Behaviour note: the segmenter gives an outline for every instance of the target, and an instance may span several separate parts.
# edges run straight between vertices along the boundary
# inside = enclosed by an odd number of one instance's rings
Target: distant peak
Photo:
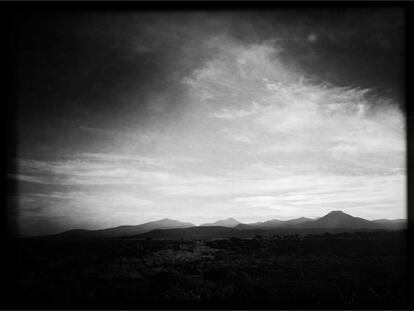
[[[216,221],[212,223],[206,223],[199,226],[220,226],[229,227],[233,227],[241,223],[233,218],[226,218],[228,219],[224,219]]]
[[[174,219],[167,218],[163,218],[165,219],[161,219],[154,222],[169,223],[180,223],[182,222]]]
[[[332,218],[345,218],[354,217],[350,215],[343,212],[344,211],[337,210],[336,211],[332,211],[330,212],[321,218],[327,218],[325,217]]]
[[[329,213],[328,214],[328,215],[332,214],[331,215],[335,214],[339,215],[340,214],[346,214],[344,212],[340,210],[335,210],[337,211],[332,211]]]

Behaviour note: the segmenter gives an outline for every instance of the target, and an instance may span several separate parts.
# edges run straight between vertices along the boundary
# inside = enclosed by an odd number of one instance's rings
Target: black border
[[[14,70],[16,62],[14,57],[15,43],[13,35],[14,16],[28,12],[81,12],[118,12],[136,10],[158,11],[193,10],[249,10],[282,9],[355,8],[404,8],[406,16],[406,21],[405,80],[405,95],[407,156],[407,214],[408,220],[407,241],[407,255],[409,266],[407,281],[409,290],[413,293],[414,266],[414,210],[412,206],[414,199],[414,193],[410,190],[414,188],[412,161],[414,154],[414,110],[412,102],[410,74],[413,64],[410,55],[414,55],[412,45],[414,17],[413,10],[414,4],[407,1],[366,1],[362,2],[326,1],[260,1],[255,2],[245,1],[87,1],[83,2],[57,1],[9,1],[0,3],[1,28],[2,34],[1,39],[3,67],[7,70],[2,75],[3,81],[1,85],[5,88],[3,92],[3,129],[5,152],[3,152],[5,166],[4,171],[4,184],[2,188],[5,192],[2,211],[0,215],[1,227],[1,241],[2,251],[0,264],[2,270],[0,277],[4,289],[0,291],[0,309],[17,309],[19,299],[16,295],[16,276],[18,275],[17,254],[16,226],[7,207],[7,194],[16,193],[16,185],[7,178],[7,171],[15,165],[13,160],[16,154],[16,112],[14,104],[18,95],[17,77]],[[414,309],[414,298],[410,296],[411,300],[406,309]]]

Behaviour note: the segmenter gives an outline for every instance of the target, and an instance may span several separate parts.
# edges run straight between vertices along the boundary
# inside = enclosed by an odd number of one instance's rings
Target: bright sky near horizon
[[[138,26],[134,18],[108,29],[109,16],[97,17],[91,22],[89,35],[99,41],[92,51],[97,52],[107,41],[111,52],[105,57],[96,56],[100,68],[98,73],[84,64],[81,79],[87,83],[80,98],[62,97],[62,115],[55,96],[53,105],[42,110],[37,123],[35,114],[29,123],[21,116],[15,171],[8,176],[18,181],[18,195],[9,199],[17,205],[20,232],[25,235],[53,233],[73,228],[97,229],[120,225],[131,225],[164,218],[170,218],[199,224],[232,217],[242,222],[321,216],[333,210],[341,210],[352,215],[368,219],[406,218],[405,116],[398,98],[376,91],[374,87],[330,80],[322,71],[343,71],[339,63],[313,71],[294,57],[313,58],[324,64],[325,59],[314,55],[327,48],[322,41],[332,40],[339,48],[344,47],[336,41],[343,32],[330,32],[298,26],[303,21],[282,22],[284,31],[272,24],[265,29],[275,29],[275,35],[256,36],[265,26],[243,20],[242,16],[232,14],[231,24],[235,27],[248,24],[246,37],[236,35],[224,17],[201,16],[199,28],[191,29],[192,22],[182,22],[179,13],[166,20],[148,13]],[[111,31],[115,32],[114,37],[120,36],[116,29],[125,30],[120,49],[106,35]],[[392,49],[389,36],[383,35],[377,49]],[[346,39],[353,41],[352,23],[345,23]],[[117,75],[123,78],[118,82],[88,80],[89,76],[117,81]],[[131,71],[118,71],[117,65],[124,67],[133,64]],[[70,72],[66,85],[70,88],[75,74]],[[47,96],[38,95],[37,105],[42,105]],[[79,35],[80,29],[73,30],[73,22],[71,34]],[[95,95],[100,89],[108,96]],[[124,84],[133,85],[127,90],[121,88]],[[111,56],[117,58],[118,63],[113,65]],[[60,68],[59,76],[65,73],[66,68]]]

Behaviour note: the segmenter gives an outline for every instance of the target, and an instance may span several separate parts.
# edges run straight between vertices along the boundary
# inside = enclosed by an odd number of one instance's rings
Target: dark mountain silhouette
[[[405,219],[378,219],[371,221],[374,223],[381,226],[382,228],[387,229],[402,229],[407,227],[407,220]]]
[[[146,233],[135,236],[132,236],[128,238],[145,239],[149,239],[147,238],[156,239],[174,240],[185,239],[215,239],[237,237],[250,237],[252,234],[248,231],[225,227],[219,226],[198,226],[200,227],[195,227],[179,229],[154,230]],[[257,234],[264,233],[260,230],[258,230]]]
[[[305,217],[301,217],[299,218],[293,219],[285,221],[285,224],[290,224],[288,225],[294,224],[298,224],[310,221],[312,221],[312,219],[310,218]]]
[[[233,228],[240,230],[248,230],[257,229],[257,227],[253,225],[249,224],[245,224],[241,223],[236,226]]]
[[[299,217],[301,218],[297,218],[285,221],[277,220],[273,220],[265,222],[259,225],[258,226],[258,227],[265,228],[270,228],[289,227],[293,226],[307,222],[312,221],[312,219],[304,217]]]
[[[208,226],[218,226],[232,228],[240,224],[240,222],[232,218],[230,218],[223,220],[219,220],[215,222],[211,223],[206,223],[199,226],[205,227]]]
[[[301,234],[330,232],[334,233],[338,232],[376,230],[393,230],[404,229],[407,225],[407,221],[403,219],[390,220],[382,219],[371,221],[361,218],[352,216],[341,211],[332,211],[324,216],[314,220],[304,217],[283,221],[275,219],[264,222],[259,222],[247,224],[243,224],[232,218],[222,220],[209,224],[204,224],[200,226],[195,226],[191,223],[186,223],[175,220],[167,219],[150,222],[135,226],[122,226],[99,230],[87,230],[79,229],[71,230],[55,235],[41,238],[76,239],[117,238],[125,238],[129,237],[139,239],[151,238],[158,239],[211,239],[235,237],[242,238],[251,238],[257,235],[270,236],[270,235]]]
[[[275,219],[264,222],[260,222],[245,224],[240,224],[235,227],[235,228],[240,229],[255,229],[253,228],[270,229],[288,227],[294,226],[298,224],[304,223],[310,221],[312,221],[312,219],[304,217],[300,217],[300,218],[293,219],[285,221]]]
[[[259,228],[272,228],[277,227],[283,224],[283,221],[277,219],[273,219],[273,220],[266,221],[261,223],[256,223],[250,224],[253,226]]]
[[[236,237],[239,238],[252,238],[256,236],[263,236],[282,235],[297,234],[301,235],[306,234],[319,234],[325,232],[331,233],[361,231],[378,230],[383,229],[388,230],[401,229],[404,227],[390,226],[389,223],[399,223],[397,222],[380,220],[379,224],[362,218],[352,216],[340,211],[333,211],[324,216],[314,220],[303,217],[286,221],[274,220],[264,222],[245,224],[240,223],[233,228],[213,226],[195,227],[183,229],[160,230],[156,230],[140,235],[135,236],[132,238],[141,239],[147,238],[158,239],[212,239]]]
[[[134,226],[121,226],[110,228],[98,230],[88,230],[78,229],[70,230],[53,236],[55,237],[64,238],[111,238],[127,236],[135,235],[140,234],[151,231],[157,229],[173,229],[181,228],[194,227],[194,224],[190,223],[186,223],[175,220],[169,219],[161,219],[163,220],[154,221]]]
[[[341,211],[333,211],[322,217],[317,220],[309,221],[299,224],[300,227],[307,228],[332,228],[355,229],[368,229],[379,228],[378,224],[372,222],[362,218],[352,216]]]

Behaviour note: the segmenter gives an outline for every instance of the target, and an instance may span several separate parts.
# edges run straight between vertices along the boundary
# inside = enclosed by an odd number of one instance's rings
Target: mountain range
[[[241,224],[240,222],[232,218],[230,218],[223,220],[219,220],[215,222],[211,223],[206,223],[199,226],[205,227],[208,226],[218,226],[231,228],[235,227],[240,224]]]
[[[313,219],[302,217],[284,221],[275,219],[263,222],[250,223],[244,224],[232,218],[221,220],[211,223],[207,223],[197,226],[191,223],[169,219],[165,219],[150,222],[134,226],[120,226],[111,228],[96,230],[89,230],[77,229],[66,231],[62,233],[48,236],[46,238],[70,239],[107,238],[133,238],[142,239],[146,238],[165,239],[209,239],[231,237],[251,237],[255,235],[259,235],[301,233],[311,233],[377,230],[394,230],[407,228],[407,220],[403,219],[397,219],[393,220],[385,219],[380,219],[371,221],[361,218],[352,216],[341,211],[333,211],[323,216]]]
[[[136,235],[148,232],[157,229],[174,229],[191,227],[195,227],[195,225],[191,223],[187,223],[174,220],[166,218],[156,221],[148,222],[143,224],[137,225],[127,225],[104,229],[96,230],[92,230],[76,229],[67,231],[53,236],[55,237],[66,238],[81,238],[85,237],[96,238],[113,238],[125,236],[129,236]]]

